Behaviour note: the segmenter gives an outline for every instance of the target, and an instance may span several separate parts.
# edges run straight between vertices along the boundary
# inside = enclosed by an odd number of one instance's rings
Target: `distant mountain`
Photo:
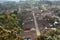
[[[9,1],[13,1],[18,2],[20,0],[0,0],[0,3]]]
[[[38,3],[42,4],[46,4],[44,3],[49,4],[60,5],[60,1],[41,1]]]
[[[0,0],[0,3],[8,1],[6,0]]]
[[[52,1],[52,4],[59,5],[60,5],[60,1]]]

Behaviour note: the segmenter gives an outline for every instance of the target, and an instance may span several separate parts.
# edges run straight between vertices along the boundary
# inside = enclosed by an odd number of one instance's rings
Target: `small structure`
[[[24,40],[31,40],[31,38],[24,38]]]

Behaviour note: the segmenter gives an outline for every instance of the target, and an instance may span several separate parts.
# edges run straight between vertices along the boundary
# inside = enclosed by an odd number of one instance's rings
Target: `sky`
[[[20,0],[0,0],[0,2],[9,1],[14,1],[18,2]],[[49,0],[52,1],[60,1],[58,0]]]
[[[9,1],[14,1],[18,2],[20,0],[0,0],[0,2]]]

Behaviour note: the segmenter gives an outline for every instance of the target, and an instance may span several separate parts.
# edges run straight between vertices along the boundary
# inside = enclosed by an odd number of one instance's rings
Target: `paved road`
[[[40,34],[39,28],[38,27],[38,23],[37,23],[34,11],[32,11],[34,19],[34,20],[36,31],[37,36],[41,35]]]

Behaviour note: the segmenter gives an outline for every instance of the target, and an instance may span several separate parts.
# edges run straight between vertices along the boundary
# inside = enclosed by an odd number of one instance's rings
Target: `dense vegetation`
[[[41,35],[36,39],[39,40],[60,40],[60,29],[55,30],[49,29],[45,30],[44,29],[41,33]]]
[[[21,30],[18,20],[16,14],[12,13],[14,14],[8,15],[8,13],[4,13],[4,14],[0,16],[0,40],[22,40],[22,37],[17,35],[20,34]]]

